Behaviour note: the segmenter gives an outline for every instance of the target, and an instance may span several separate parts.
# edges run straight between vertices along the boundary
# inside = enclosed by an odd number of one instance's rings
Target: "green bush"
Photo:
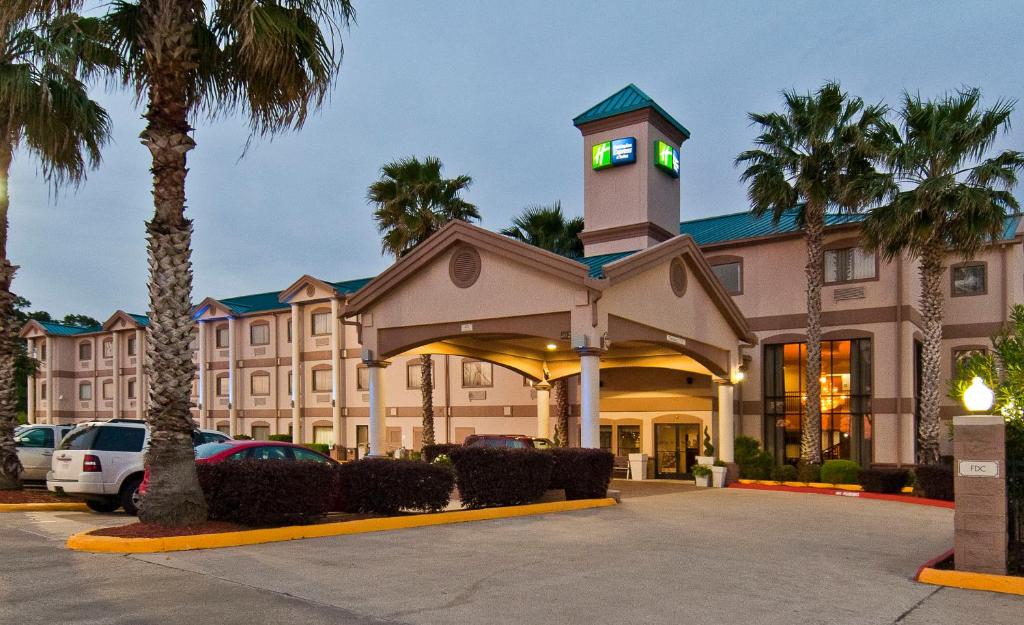
[[[214,521],[226,521],[254,527],[305,524],[316,521],[337,505],[337,474],[334,466],[324,463],[247,460],[197,465],[198,478],[207,502],[209,520]]]
[[[704,465],[693,465],[690,469],[690,473],[695,477],[709,477],[712,473],[711,467]]]
[[[448,506],[455,479],[452,471],[446,467],[417,461],[382,458],[368,458],[343,464],[338,469],[339,485],[344,511],[356,513],[394,514],[402,510],[420,510],[428,512],[440,511]]]
[[[326,444],[318,443],[304,443],[302,446],[315,451],[329,457],[330,450],[330,446]]]
[[[760,444],[756,439],[746,436],[738,436],[735,441],[735,460],[739,466],[741,478],[763,480],[770,478],[774,461],[773,455],[769,452],[760,449]]]
[[[952,467],[944,465],[922,465],[915,468],[916,483],[927,498],[950,501],[954,501],[954,483]]]
[[[819,482],[821,481],[821,465],[816,463],[810,463],[800,462],[797,466],[797,481],[806,483]]]
[[[253,440],[251,436],[242,434],[239,434],[234,436],[234,440]]]
[[[292,437],[288,434],[277,434],[271,435],[268,438],[269,441],[283,442],[292,442]]]
[[[456,479],[462,503],[469,508],[481,508],[491,506],[505,506],[531,503],[541,498],[550,485],[555,459],[553,455],[540,450],[475,447],[462,447],[451,451],[450,457],[455,468]]]
[[[772,467],[771,472],[771,479],[777,481],[783,482],[786,481],[797,481],[797,471],[796,467],[790,464],[783,464]]]
[[[902,469],[862,469],[859,473],[858,482],[866,492],[889,494],[897,494],[901,492],[902,488],[907,481],[909,471]]]
[[[549,488],[564,488],[567,500],[602,498],[606,497],[614,466],[614,455],[607,451],[596,449],[566,448],[552,448],[543,451],[555,458]]]
[[[860,465],[855,462],[848,460],[827,460],[822,466],[820,470],[820,478],[821,482],[832,484],[858,484],[858,475],[861,470]]]
[[[452,450],[462,448],[462,444],[443,443],[438,444],[426,445],[422,446],[422,459],[430,464],[440,455],[450,455]]]

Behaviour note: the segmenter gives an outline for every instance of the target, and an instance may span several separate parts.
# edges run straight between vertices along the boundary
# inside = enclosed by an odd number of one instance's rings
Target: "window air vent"
[[[466,245],[456,248],[450,259],[449,268],[450,278],[455,285],[460,288],[467,288],[473,285],[479,277],[481,266],[481,260],[479,254],[475,248]]]
[[[864,299],[865,295],[865,288],[861,286],[859,287],[837,288],[834,292],[834,301],[838,302],[859,299]]]

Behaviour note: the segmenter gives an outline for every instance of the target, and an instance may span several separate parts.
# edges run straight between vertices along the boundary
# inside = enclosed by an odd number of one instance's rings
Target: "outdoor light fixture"
[[[557,349],[557,345],[555,343],[551,342],[546,345],[547,349],[552,351]]]
[[[992,390],[985,385],[981,377],[976,376],[972,380],[971,384],[965,391],[963,395],[963,402],[968,411],[973,412],[985,412],[991,409],[994,401],[994,394]]]
[[[745,372],[741,370],[737,370],[734,375],[733,377],[733,381],[737,383],[742,382],[745,378]]]

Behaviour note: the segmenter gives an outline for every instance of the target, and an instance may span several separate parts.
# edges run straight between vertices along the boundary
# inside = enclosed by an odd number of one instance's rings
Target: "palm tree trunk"
[[[190,345],[195,331],[191,316],[192,271],[190,262],[192,222],[184,217],[185,199],[186,155],[195,145],[189,134],[188,116],[190,111],[188,73],[194,67],[191,31],[195,10],[191,2],[176,0],[143,1],[146,59],[149,71],[149,102],[145,117],[148,123],[140,138],[151,152],[155,211],[153,219],[146,224],[148,239],[150,318],[146,348],[146,373],[150,382],[147,421],[151,430],[146,462],[150,470],[150,484],[138,515],[142,522],[171,526],[192,525],[206,521],[206,502],[197,478],[191,434],[194,425],[190,413],[190,389],[195,374]]]
[[[15,372],[16,346],[18,326],[14,311],[15,296],[10,289],[17,267],[11,264],[7,257],[8,213],[9,206],[8,183],[9,172],[13,154],[13,146],[5,136],[0,143],[0,490],[12,490],[21,488],[19,477],[22,468],[12,434],[17,423],[17,409]]]
[[[806,278],[807,324],[806,408],[802,425],[801,446],[801,462],[820,464],[822,455],[821,416],[820,394],[821,390],[821,290],[823,282],[823,253],[824,207],[813,207],[808,205],[806,210],[805,236],[807,252]]]
[[[557,414],[554,437],[554,443],[556,447],[569,447],[569,407],[567,383],[565,378],[554,381],[554,387],[556,402],[556,408]]]
[[[926,246],[921,255],[920,263],[921,295],[921,306],[924,329],[924,338],[922,348],[920,404],[920,416],[918,436],[918,463],[923,464],[936,464],[939,460],[941,347],[943,314],[943,298],[941,285],[944,247],[941,240],[935,239]]]
[[[422,445],[433,445],[435,441],[433,397],[433,378],[432,359],[430,354],[421,354],[421,383],[422,405]]]

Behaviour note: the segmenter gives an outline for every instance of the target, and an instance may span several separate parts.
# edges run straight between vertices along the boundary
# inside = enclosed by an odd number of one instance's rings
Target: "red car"
[[[464,447],[479,447],[498,448],[521,449],[531,449],[540,446],[535,444],[534,439],[528,436],[511,434],[503,435],[481,434],[468,435],[464,442]]]
[[[285,442],[246,440],[229,440],[199,445],[195,448],[197,464],[210,464],[230,460],[240,460],[244,459],[261,460],[310,461],[335,465],[340,464],[329,457],[301,445]],[[145,470],[143,481],[139,489],[139,494],[144,495],[148,487],[150,472],[148,465]]]

